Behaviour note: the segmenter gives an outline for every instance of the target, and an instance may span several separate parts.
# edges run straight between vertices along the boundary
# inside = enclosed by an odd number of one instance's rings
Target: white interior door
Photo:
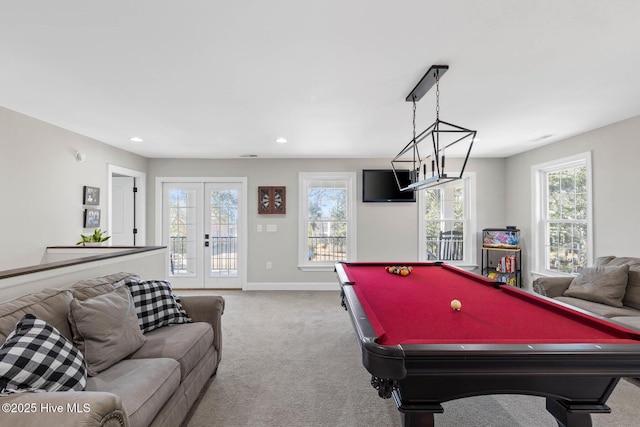
[[[162,187],[162,244],[168,246],[168,277],[174,287],[183,288],[242,288],[245,275],[244,225],[246,221],[246,215],[244,211],[244,182],[163,182]]]
[[[106,242],[112,246],[146,246],[146,173],[122,167],[116,165],[108,164],[107,211],[106,231],[113,237]]]
[[[111,206],[112,218],[112,225],[109,231],[111,236],[111,245],[116,246],[134,246],[134,217],[135,213],[134,206],[134,191],[135,177],[114,176],[112,179],[112,202]]]

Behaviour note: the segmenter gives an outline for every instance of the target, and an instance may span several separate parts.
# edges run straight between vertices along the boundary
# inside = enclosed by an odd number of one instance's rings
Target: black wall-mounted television
[[[365,169],[362,173],[362,179],[363,193],[362,202],[376,202],[380,203],[395,202],[415,202],[415,191],[400,191],[394,173],[393,169]],[[410,170],[396,170],[401,185],[406,188],[410,183]]]

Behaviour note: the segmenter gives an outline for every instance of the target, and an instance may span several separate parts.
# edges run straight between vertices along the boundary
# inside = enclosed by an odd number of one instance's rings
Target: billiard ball
[[[451,301],[451,308],[456,311],[460,311],[461,309],[461,303],[459,300],[455,299]]]
[[[386,266],[385,269],[388,273],[404,276],[406,276],[410,274],[412,270],[412,266],[406,267],[408,266]]]

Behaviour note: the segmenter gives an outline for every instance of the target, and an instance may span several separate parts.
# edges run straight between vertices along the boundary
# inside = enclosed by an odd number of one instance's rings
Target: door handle
[[[209,240],[210,236],[209,234],[205,234],[205,241],[204,246],[209,248],[210,244]]]

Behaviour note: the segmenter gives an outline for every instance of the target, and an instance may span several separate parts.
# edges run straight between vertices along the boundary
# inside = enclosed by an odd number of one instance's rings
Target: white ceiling
[[[315,0],[114,0],[101,2],[81,0],[0,0],[0,105],[149,158],[234,158],[252,153],[265,158],[293,157],[393,157],[411,139],[411,104],[404,99],[432,64],[447,64],[451,68],[441,80],[440,119],[479,131],[471,157],[504,157],[640,114],[640,0]],[[435,120],[435,88],[417,104],[418,132]],[[129,142],[131,136],[142,136],[144,143]],[[284,145],[274,142],[280,136],[289,139]]]

